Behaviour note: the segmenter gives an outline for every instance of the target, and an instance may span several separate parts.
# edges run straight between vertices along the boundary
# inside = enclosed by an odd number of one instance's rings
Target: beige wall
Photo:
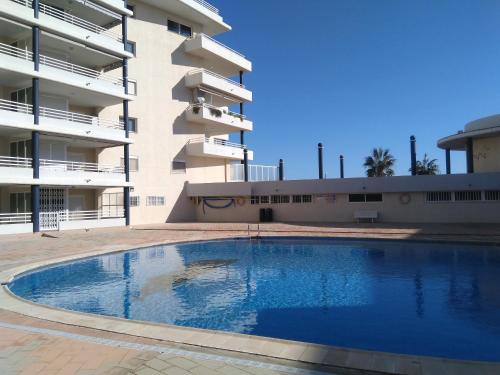
[[[474,171],[477,172],[500,172],[500,137],[491,137],[489,138],[478,138],[473,140]]]
[[[202,202],[198,204],[193,202],[197,213],[197,220],[207,222],[259,222],[259,208],[273,208],[274,221],[283,222],[354,222],[354,213],[359,210],[374,210],[378,212],[379,222],[424,223],[500,223],[500,201],[478,202],[461,202],[429,203],[425,202],[425,193],[410,193],[410,203],[405,204],[400,201],[400,193],[383,193],[383,202],[359,203],[349,203],[347,194],[334,194],[333,198],[313,197],[312,203],[295,203],[252,205],[248,197],[225,209],[214,209],[206,206]],[[214,205],[224,206],[224,201],[210,203]]]
[[[130,133],[134,143],[130,147],[130,155],[139,157],[139,171],[131,173],[131,180],[134,185],[134,190],[130,196],[140,196],[140,207],[131,207],[131,224],[139,224],[194,220],[195,216],[194,208],[184,190],[185,181],[206,182],[225,181],[226,169],[224,159],[193,158],[185,155],[184,146],[189,139],[205,136],[204,126],[188,123],[185,119],[184,112],[192,99],[192,90],[184,87],[184,76],[190,70],[202,67],[211,68],[203,59],[185,54],[183,43],[186,38],[167,30],[167,19],[171,19],[192,26],[194,32],[199,31],[199,27],[190,22],[143,3],[131,2],[135,7],[135,17],[129,19],[128,40],[136,42],[136,58],[129,60],[129,77],[138,82],[136,99],[129,104],[129,116],[138,118],[138,133]],[[99,162],[109,164],[123,156],[123,146],[103,150],[99,155]],[[118,118],[122,113],[122,105],[102,109],[99,115],[103,118]],[[146,206],[147,196],[165,196],[166,205],[158,207]],[[187,165],[187,173],[172,173],[171,164],[174,159],[186,161]]]

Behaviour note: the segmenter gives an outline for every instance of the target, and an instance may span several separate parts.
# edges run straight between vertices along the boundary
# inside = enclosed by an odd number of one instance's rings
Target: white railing
[[[0,167],[6,167],[27,168],[31,168],[32,166],[32,159],[30,158],[18,157],[14,157],[0,156]]]
[[[206,38],[211,41],[228,50],[231,52],[236,54],[244,58],[246,57],[241,53],[229,47],[215,39],[203,33],[198,33],[191,37],[193,39],[197,37]]]
[[[43,117],[58,119],[73,122],[100,126],[117,129],[124,130],[124,122],[122,121],[110,120],[98,118],[93,116],[59,110],[45,107],[40,107],[40,116]]]
[[[248,181],[274,181],[278,180],[279,176],[278,167],[274,166],[256,165],[248,165]],[[230,181],[244,181],[244,164],[230,164]]]
[[[211,11],[217,14],[219,14],[219,10],[216,7],[209,3],[203,0],[193,0],[197,3],[201,5]]]
[[[101,34],[119,42],[123,42],[121,35],[113,32],[103,27],[58,9],[52,6],[46,4],[40,3],[39,6],[39,11],[44,14],[48,15],[89,31],[93,32],[97,34]],[[10,0],[14,2],[30,8],[32,7],[32,0]]]
[[[122,167],[111,166],[94,163],[80,162],[58,160],[40,159],[40,166],[45,169],[60,171],[71,171],[94,172],[100,173],[123,174],[125,169]]]
[[[245,147],[247,146],[227,141],[223,139],[213,138],[204,137],[201,137],[197,138],[191,139],[186,143],[191,144],[202,143],[218,145],[222,146],[235,148],[242,149],[247,148]]]
[[[5,224],[24,224],[31,223],[32,221],[32,213],[30,212],[24,212],[22,213],[0,213],[0,225]]]
[[[220,108],[210,104],[204,103],[192,103],[187,109],[188,111],[192,111],[194,112],[196,108],[201,109],[201,108],[205,108],[210,109],[216,111],[220,111],[221,115],[226,114],[243,120],[244,118],[245,120],[246,116],[238,113],[223,109]]]
[[[123,87],[123,82],[122,78],[114,77],[106,74],[102,74],[101,72],[64,61],[53,58],[48,56],[40,55],[40,64],[63,70],[72,73],[95,79],[109,82],[115,85]]]
[[[221,75],[206,69],[200,68],[201,69],[196,69],[188,72],[187,75],[191,75],[199,73],[202,73],[207,74],[219,79],[226,81],[226,82],[239,87],[244,88],[246,87],[244,85],[237,82]]]
[[[14,57],[19,58],[30,61],[33,61],[33,53],[30,51],[26,49],[22,49],[8,45],[9,44],[0,43],[0,53],[8,55]]]
[[[0,110],[4,110],[23,113],[28,114],[32,114],[33,108],[33,106],[29,104],[21,103],[0,99]]]
[[[59,221],[66,221],[89,220],[98,220],[112,218],[120,218],[124,217],[124,212],[123,208],[117,208],[115,209],[89,210],[83,211],[70,211],[68,210],[59,212]]]

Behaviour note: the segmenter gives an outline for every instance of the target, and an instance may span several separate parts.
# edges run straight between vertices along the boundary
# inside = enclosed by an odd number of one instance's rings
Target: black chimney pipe
[[[415,136],[412,135],[410,138],[411,158],[411,175],[414,176],[417,174],[417,166],[416,147],[416,140]]]
[[[281,182],[284,178],[284,164],[283,159],[279,159],[279,179]]]
[[[446,174],[451,174],[451,153],[450,149],[446,149],[445,151],[446,159]]]
[[[340,155],[340,178],[344,179],[344,159],[343,155]]]
[[[318,143],[318,159],[319,175],[319,179],[323,179],[324,176],[323,171],[323,147],[322,143]]]

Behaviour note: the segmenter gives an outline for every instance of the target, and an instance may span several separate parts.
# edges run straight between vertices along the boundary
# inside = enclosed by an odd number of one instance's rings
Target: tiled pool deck
[[[0,374],[155,374],[202,375],[223,374],[227,375],[270,374],[313,374],[317,373],[366,374],[375,369],[381,372],[407,374],[500,374],[500,364],[474,363],[356,351],[339,350],[321,346],[255,338],[245,336],[139,323],[110,318],[102,318],[83,314],[64,312],[22,302],[11,296],[3,288],[0,292]],[[32,234],[0,237],[0,281],[5,284],[13,274],[28,268],[61,259],[172,242],[247,236],[248,224],[216,224],[186,223],[84,231],[51,232],[46,235]],[[312,225],[260,224],[260,235],[357,237],[450,240],[500,242],[500,230],[499,226],[459,225],[400,226],[390,225]],[[251,235],[257,235],[257,224],[251,224]],[[360,368],[366,371],[349,370],[349,366]]]

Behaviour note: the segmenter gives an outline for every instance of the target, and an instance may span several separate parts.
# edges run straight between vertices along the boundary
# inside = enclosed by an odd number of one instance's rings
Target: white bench
[[[378,219],[378,213],[377,211],[369,210],[359,210],[354,212],[354,217],[357,221],[359,223],[361,219],[367,219],[371,221],[372,223],[376,220]]]

